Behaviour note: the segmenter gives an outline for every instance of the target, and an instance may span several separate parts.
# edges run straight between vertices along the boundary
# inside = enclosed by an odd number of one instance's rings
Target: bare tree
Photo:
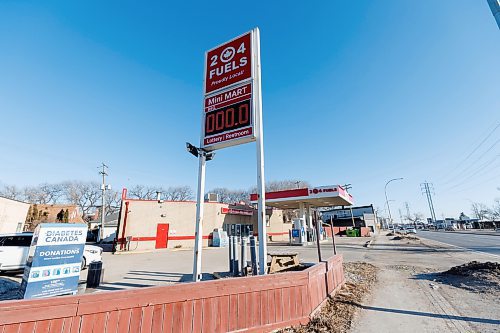
[[[489,210],[489,215],[494,219],[500,219],[500,198],[496,198],[493,205]]]
[[[250,191],[246,190],[233,190],[235,191],[231,191],[231,199],[232,203],[238,203],[242,202],[246,204],[250,204]]]
[[[270,181],[266,183],[266,191],[276,191],[287,190],[310,187],[310,185],[307,181],[299,180],[295,180],[291,179],[293,180],[288,180]]]
[[[487,219],[489,211],[488,207],[485,204],[481,203],[473,202],[471,206],[471,211],[472,209],[473,214],[477,219],[482,220]]]
[[[218,194],[219,198],[219,202],[231,204],[235,203],[244,202],[248,204],[250,203],[250,192],[246,190],[230,190],[226,188],[215,188],[211,190],[210,189],[209,193],[214,193]]]
[[[408,213],[405,217],[407,220],[414,224],[421,222],[423,222],[424,218],[424,214],[420,213],[410,213],[408,216]]]
[[[230,190],[226,188],[215,188],[211,190],[210,189],[209,193],[214,193],[218,195],[218,198],[219,202],[225,203],[229,203],[230,201]]]
[[[131,188],[128,191],[129,197],[144,200],[152,200],[156,199],[156,195],[157,191],[163,192],[161,187],[154,187],[142,185],[136,185]]]
[[[169,187],[166,191],[162,191],[166,200],[173,201],[184,201],[193,199],[193,193],[192,189],[188,186],[178,186],[176,187]]]
[[[293,180],[288,180],[270,181],[266,182],[265,189],[266,192],[280,191],[284,190],[288,190],[302,188],[306,188],[311,187],[310,183],[306,181],[302,180],[295,180],[291,179]],[[251,193],[256,193],[257,191],[257,187],[253,186],[250,190]]]
[[[96,182],[87,182],[73,181],[63,182],[62,186],[65,199],[70,203],[78,206],[80,209],[83,217],[87,216],[90,212],[96,208],[101,199],[101,191],[100,184]]]
[[[14,185],[4,185],[2,189],[0,189],[0,196],[2,196],[9,199],[18,200],[24,200],[22,190],[18,188]]]
[[[62,184],[51,184],[45,183],[37,186],[28,186],[23,189],[23,194],[24,198],[27,202],[39,204],[55,204],[59,202],[59,200],[63,194]]]
[[[118,191],[111,190],[107,190],[106,193],[106,214],[107,216],[115,213],[119,211],[120,210],[121,202],[121,193]]]
[[[42,195],[42,200],[44,201],[39,203],[46,204],[54,204],[58,203],[63,194],[63,188],[61,184],[53,184],[43,183],[38,186],[39,191]]]

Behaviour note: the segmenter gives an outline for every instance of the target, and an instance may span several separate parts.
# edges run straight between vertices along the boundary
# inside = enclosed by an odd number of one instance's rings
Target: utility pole
[[[387,188],[388,184],[394,181],[403,180],[403,178],[401,177],[399,178],[390,179],[390,180],[386,182],[384,189],[384,191],[386,202],[387,207],[389,215],[389,223],[392,223],[392,224],[394,228],[394,226],[393,222],[392,221],[392,217],[390,209],[389,202],[387,194]],[[395,228],[394,231],[395,233]]]
[[[410,215],[410,211],[408,202],[405,202],[405,206],[407,215],[407,219],[409,222],[411,217]]]
[[[352,206],[349,206],[351,215],[351,219],[352,221],[353,227],[355,227],[355,223],[353,213]],[[343,187],[346,192],[348,192],[348,190],[352,188],[351,184],[344,184]]]
[[[107,186],[105,181],[105,177],[109,175],[106,172],[106,168],[107,170],[108,166],[102,162],[100,168],[102,167],[102,171],[98,172],[102,175],[102,183],[101,187],[102,193],[102,199],[101,220],[101,224],[99,232],[98,242],[102,241],[104,234],[104,226],[106,210],[105,207],[105,198]]]
[[[403,220],[403,217],[401,209],[399,207],[399,213],[401,224],[404,225],[405,224]]]
[[[435,213],[432,199],[432,195],[434,191],[432,183],[425,182],[420,185],[421,187],[422,194],[426,194],[427,199],[431,215],[431,218],[434,225],[436,222],[436,217]]]

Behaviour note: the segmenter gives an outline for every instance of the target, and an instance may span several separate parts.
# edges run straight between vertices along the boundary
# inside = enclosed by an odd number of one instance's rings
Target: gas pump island
[[[282,209],[299,209],[299,217],[294,219],[290,237],[290,243],[298,245],[303,245],[314,240],[315,234],[315,230],[312,223],[311,208],[318,207],[349,206],[353,205],[353,197],[343,188],[339,185],[330,185],[311,188],[303,188],[272,192],[266,192],[266,206]],[[251,202],[256,203],[258,198],[257,194],[251,194]],[[321,234],[319,238],[321,241]]]

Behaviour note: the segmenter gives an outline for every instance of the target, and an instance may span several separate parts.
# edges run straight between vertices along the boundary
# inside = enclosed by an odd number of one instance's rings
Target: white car
[[[29,232],[22,233],[4,234],[0,235],[0,272],[20,270],[24,269],[27,260],[33,234],[34,233]],[[102,248],[91,245],[85,245],[82,261],[82,269],[88,266],[91,262],[102,261]]]

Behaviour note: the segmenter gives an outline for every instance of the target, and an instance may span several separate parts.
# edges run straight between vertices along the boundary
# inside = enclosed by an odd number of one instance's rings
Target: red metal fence
[[[307,322],[310,316],[330,294],[334,293],[345,283],[341,256],[335,256],[303,271],[283,273],[271,275],[178,284],[171,286],[158,287],[70,296],[48,299],[9,301],[0,303],[0,332],[6,333],[11,332],[21,333],[26,332],[132,332],[230,332],[235,331],[266,332],[276,328]]]

